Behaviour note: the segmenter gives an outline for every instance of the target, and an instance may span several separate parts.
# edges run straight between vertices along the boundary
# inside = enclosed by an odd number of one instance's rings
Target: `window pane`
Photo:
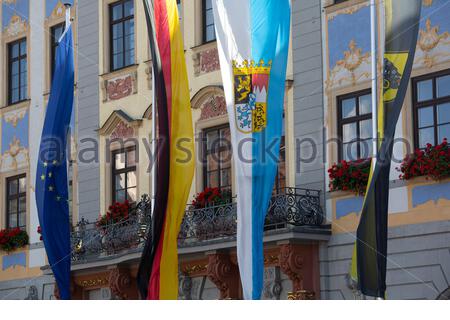
[[[446,138],[448,139],[446,140],[450,140],[450,124],[446,124],[448,125],[443,125],[438,127],[438,135],[439,143],[441,143],[445,137]]]
[[[20,55],[22,56],[27,54],[27,46],[26,41],[22,41],[20,44]]]
[[[231,185],[230,170],[226,169],[221,171],[221,186],[227,186]]]
[[[132,171],[134,172],[129,172],[127,175],[127,186],[128,188],[132,187],[136,187],[137,185],[137,183],[136,172]]]
[[[21,197],[19,200],[19,205],[18,212],[22,212],[20,213],[26,212],[26,197]]]
[[[209,187],[218,187],[218,172],[213,172],[208,174],[207,185]]]
[[[20,91],[20,95],[19,99],[22,100],[26,99],[27,95],[27,86],[25,85],[23,86],[21,86]]]
[[[19,101],[19,89],[13,89],[11,93],[11,103],[15,103]]]
[[[351,124],[347,124],[343,125],[343,141],[344,143],[349,142],[357,138],[357,130],[356,123],[349,123]]]
[[[372,121],[370,118],[369,120],[365,120],[360,122],[360,139],[371,139],[372,137]]]
[[[213,12],[212,10],[208,10],[207,12],[206,10],[205,16],[205,20],[206,26],[209,26],[214,25],[214,19]]]
[[[19,61],[14,61],[11,65],[11,75],[14,76],[19,74]]]
[[[445,76],[437,78],[436,82],[437,88],[437,97],[439,98],[443,97],[450,96],[450,75],[446,75],[448,76]]]
[[[126,199],[126,191],[124,190],[120,190],[116,192],[116,194],[115,201],[118,202],[124,202]]]
[[[122,4],[117,4],[112,7],[112,18],[113,20],[117,20],[121,18],[122,18],[123,14],[122,8]]]
[[[9,204],[8,211],[9,214],[16,214],[18,209],[18,204],[17,199],[12,199],[14,200],[9,200]]]
[[[19,179],[19,193],[25,193],[26,191],[26,178],[24,177]]]
[[[114,55],[113,58],[113,68],[114,70],[119,69],[123,67],[123,55],[121,52],[120,54]]]
[[[125,168],[125,153],[119,153],[115,154],[115,169],[121,169]]]
[[[342,101],[342,117],[343,119],[351,117],[356,116],[356,102],[355,98],[350,98],[352,99],[347,99]]]
[[[134,50],[130,50],[125,52],[125,65],[123,66],[128,66],[134,64]]]
[[[424,80],[426,81],[421,81],[417,83],[418,99],[419,102],[429,100],[433,98],[433,90],[432,85],[433,87],[432,80]]]
[[[123,38],[118,38],[113,40],[113,54],[117,54],[122,52],[123,50]]]
[[[123,173],[115,176],[115,190],[125,189],[126,186],[125,173]]]
[[[215,31],[214,26],[209,26],[208,28],[207,26],[206,35],[206,40],[207,42],[215,40]]]
[[[435,146],[434,135],[434,127],[430,127],[432,128],[420,129],[419,132],[419,148],[425,148],[428,142],[429,143]]]
[[[420,108],[418,111],[419,116],[418,118],[419,128],[421,128],[431,126],[435,125],[434,124],[434,118],[433,107],[428,107],[424,108]]]
[[[11,58],[17,58],[19,55],[19,44],[17,43],[13,44],[12,45],[10,53],[11,51]]]
[[[134,49],[134,36],[133,34],[131,35],[125,36],[125,38],[123,39],[125,47],[125,51],[129,51]]]
[[[207,169],[208,171],[217,170],[218,168],[218,155],[216,154],[209,154],[207,158]]]
[[[112,27],[112,39],[117,39],[123,37],[123,27],[122,23],[117,23],[119,24],[114,24]]]
[[[367,95],[361,96],[359,99],[359,111],[360,115],[364,114],[368,114],[372,112],[371,94],[369,94]]]
[[[12,90],[20,88],[19,87],[19,75],[13,75],[11,79],[11,88]]]
[[[18,186],[18,180],[12,180],[10,181],[9,182],[9,195],[15,195],[17,194]]]
[[[438,124],[450,123],[450,103],[446,103],[437,106],[438,120]]]
[[[130,16],[134,14],[134,10],[133,1],[131,0],[129,1],[127,1],[124,5],[124,16]]]
[[[127,191],[127,200],[131,202],[135,202],[137,198],[137,189],[135,188],[129,188]]]
[[[353,142],[351,143],[343,144],[343,159],[349,161],[356,160],[358,157],[357,153],[357,149],[358,143],[357,142]]]
[[[26,225],[26,212],[22,212],[20,213],[19,214],[19,222],[18,227],[25,227]]]
[[[364,140],[360,142],[360,158],[367,158],[373,155],[372,150],[373,144],[371,139],[367,139],[369,140]]]
[[[205,10],[212,9],[212,1],[210,0],[205,0]]]
[[[134,33],[134,19],[132,19],[124,22],[124,35],[133,35]]]
[[[17,214],[13,214],[9,215],[9,223],[8,227],[11,228],[16,228],[17,226]]]
[[[230,130],[231,129],[227,128],[220,131],[221,141],[221,146],[229,148],[231,148],[231,135]]]
[[[212,131],[207,133],[207,150],[212,150],[213,148],[217,148],[218,144],[218,142],[219,136],[217,131]]]

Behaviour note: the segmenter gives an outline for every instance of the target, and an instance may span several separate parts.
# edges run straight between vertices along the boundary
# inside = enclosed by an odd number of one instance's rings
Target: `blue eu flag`
[[[61,299],[70,299],[70,266],[71,256],[68,194],[67,159],[67,141],[73,105],[74,93],[74,70],[72,28],[70,24],[63,35],[57,48],[55,70],[41,139],[36,180],[36,200],[41,231],[49,263],[51,267],[59,289]]]

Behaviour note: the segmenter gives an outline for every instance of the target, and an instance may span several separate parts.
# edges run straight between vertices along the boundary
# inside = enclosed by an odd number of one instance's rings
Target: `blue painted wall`
[[[2,24],[4,29],[8,24],[12,16],[16,15],[21,17],[24,20],[28,21],[29,17],[29,0],[14,0],[14,2],[10,3],[6,3],[4,0],[2,3]]]

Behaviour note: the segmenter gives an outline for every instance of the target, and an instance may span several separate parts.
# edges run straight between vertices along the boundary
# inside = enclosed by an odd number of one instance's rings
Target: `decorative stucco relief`
[[[111,140],[120,139],[127,139],[133,137],[135,134],[134,129],[130,126],[128,126],[125,122],[121,121],[119,121],[116,127],[111,134],[110,137]]]
[[[334,87],[350,86],[354,86],[358,81],[369,80],[371,73],[371,62],[370,60],[371,56],[369,52],[363,53],[362,48],[358,47],[356,41],[352,39],[348,46],[349,50],[345,51],[343,59],[339,60],[329,73],[326,82],[326,87],[328,90]]]
[[[14,137],[12,141],[9,144],[9,148],[2,156],[0,171],[1,172],[15,171],[19,169],[26,168],[29,159],[28,150],[22,146],[21,147],[21,142],[18,138]]]
[[[104,80],[102,88],[103,94],[103,102],[118,100],[129,96],[137,93],[137,72],[131,72],[133,73],[120,76],[110,79]]]
[[[193,56],[194,68],[194,72],[195,76],[197,76],[219,70],[220,68],[220,64],[219,59],[218,52],[217,48],[211,48],[195,53]]]
[[[26,32],[27,28],[27,22],[17,15],[14,15],[11,19],[5,30],[6,35],[10,37],[14,37],[20,34],[22,34]]]
[[[417,46],[417,50],[415,58],[415,64],[420,65],[431,68],[437,64],[445,61],[449,60],[450,56],[450,35],[448,31],[440,32],[440,25],[433,25],[431,19],[427,18],[425,25],[425,29],[419,30],[419,36]]]

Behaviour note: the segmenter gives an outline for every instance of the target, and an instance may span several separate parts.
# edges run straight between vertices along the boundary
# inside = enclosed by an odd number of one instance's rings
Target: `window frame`
[[[19,175],[8,177],[6,179],[6,193],[5,191],[6,197],[6,228],[10,229],[17,228],[17,227],[25,231],[27,225],[26,222],[27,206],[25,209],[25,225],[20,227],[20,221],[19,214],[20,216],[19,204],[21,198],[25,198],[25,203],[27,203],[27,193],[26,191],[27,187],[26,174],[24,173]],[[10,200],[17,200],[17,210],[16,214],[17,218],[17,226],[10,226],[10,215],[11,217],[10,208]],[[17,190],[15,195],[10,195],[10,183],[13,181],[17,181]],[[25,192],[20,193],[20,183],[19,183],[21,179],[25,179]]]
[[[207,134],[215,131],[219,133],[219,140],[220,138],[220,131],[226,129],[230,130],[229,123],[221,125],[207,128],[202,131],[202,164],[203,186],[203,190],[210,186],[208,186],[208,179],[209,173],[213,172],[217,172],[218,176],[218,185],[219,189],[223,190],[227,190],[231,191],[233,187],[232,180],[232,161],[230,161],[230,168],[222,168],[223,163],[221,158],[218,162],[218,169],[208,171],[208,161],[207,163],[209,153],[207,149],[208,145]],[[230,185],[224,186],[221,185],[222,177],[222,170],[228,169],[230,173]],[[215,152],[219,154],[227,150],[223,145]],[[231,141],[229,141],[229,146],[228,150],[232,153]]]
[[[62,27],[63,32],[64,32],[65,26],[65,22],[61,22],[50,27],[50,86],[52,82],[56,65],[55,63],[56,57],[56,53],[58,45],[58,39],[55,38],[55,30]]]
[[[27,37],[24,37],[11,42],[7,44],[8,80],[8,93],[7,91],[8,99],[8,105],[13,105],[28,100],[28,93],[26,92],[24,97],[21,96],[21,89],[22,85],[21,80],[21,61],[24,60],[26,61],[27,71],[26,87],[28,92],[28,48]],[[12,64],[17,61],[18,63],[18,79],[19,83],[18,88],[19,92],[17,101],[12,101]],[[12,58],[12,47],[17,44],[19,47],[18,55],[16,58]],[[24,55],[21,55],[21,46],[24,41],[26,47],[26,51]]]
[[[214,30],[214,39],[210,40],[207,40],[207,27],[211,25],[206,26],[206,10],[207,12],[206,5],[206,1],[209,1],[207,0],[202,0],[202,6],[201,10],[202,18],[202,43],[205,44],[213,42],[214,42],[218,39],[217,38]],[[212,25],[215,29],[215,21]],[[211,10],[213,9],[209,9],[207,10]]]
[[[439,137],[438,126],[439,128],[438,120],[437,105],[446,103],[450,103],[450,95],[442,98],[437,98],[437,78],[445,76],[450,76],[450,69],[447,69],[432,73],[412,78],[412,92],[413,126],[414,149],[420,148],[419,143],[419,109],[429,107],[433,107],[433,124],[435,145],[440,144]],[[427,100],[419,102],[418,99],[418,90],[417,86],[419,82],[425,81],[430,80],[432,81],[432,92],[433,96],[432,99]]]
[[[136,37],[136,23],[135,18],[136,12],[135,10],[136,8],[133,0],[119,0],[108,5],[109,19],[108,23],[109,25],[109,63],[110,72],[118,71],[134,65],[136,62],[135,54],[136,56],[136,43],[135,41],[134,50],[133,63],[129,64],[125,63],[126,59],[125,58],[125,41],[123,41],[122,48],[123,55],[122,62],[122,67],[114,68],[113,35],[113,26],[117,24],[122,24],[122,31],[123,39],[125,39],[125,22],[130,20],[134,20],[134,26],[133,37]],[[113,8],[117,6],[122,6],[122,11],[124,14],[124,4],[129,1],[133,3],[133,15],[123,17],[117,20],[113,20]]]
[[[134,164],[134,166],[128,167],[127,161],[129,152],[134,151],[135,153],[135,160],[137,155],[137,150],[136,146],[127,147],[111,151],[112,156],[111,177],[112,181],[111,182],[111,198],[113,203],[117,202],[116,193],[118,190],[116,187],[116,176],[120,174],[125,174],[125,188],[119,190],[125,190],[125,200],[127,200],[131,203],[136,202],[128,200],[128,195],[127,190],[129,189],[128,184],[128,174],[135,171],[137,179],[137,163]],[[116,155],[123,153],[125,154],[125,160],[124,158],[125,166],[123,169],[116,169]],[[136,186],[134,187],[137,191],[138,182],[136,180]],[[137,193],[136,196],[137,198]]]
[[[347,143],[349,144],[357,143],[357,158],[360,159],[362,155],[361,154],[360,141],[361,143],[360,134],[360,122],[372,119],[372,111],[366,114],[360,115],[359,110],[359,104],[360,106],[359,98],[366,95],[371,95],[371,88],[367,89],[361,90],[338,96],[337,99],[337,124],[338,126],[337,131],[339,140],[338,145],[338,160],[340,161],[344,159],[344,155],[343,126],[350,123],[357,123],[356,130],[357,135],[354,139]],[[348,99],[353,97],[356,101],[356,115],[345,119],[343,119],[342,108],[342,102]],[[372,138],[368,140],[374,140],[372,136]],[[370,153],[368,156],[370,157]],[[369,139],[362,139],[367,140]]]

